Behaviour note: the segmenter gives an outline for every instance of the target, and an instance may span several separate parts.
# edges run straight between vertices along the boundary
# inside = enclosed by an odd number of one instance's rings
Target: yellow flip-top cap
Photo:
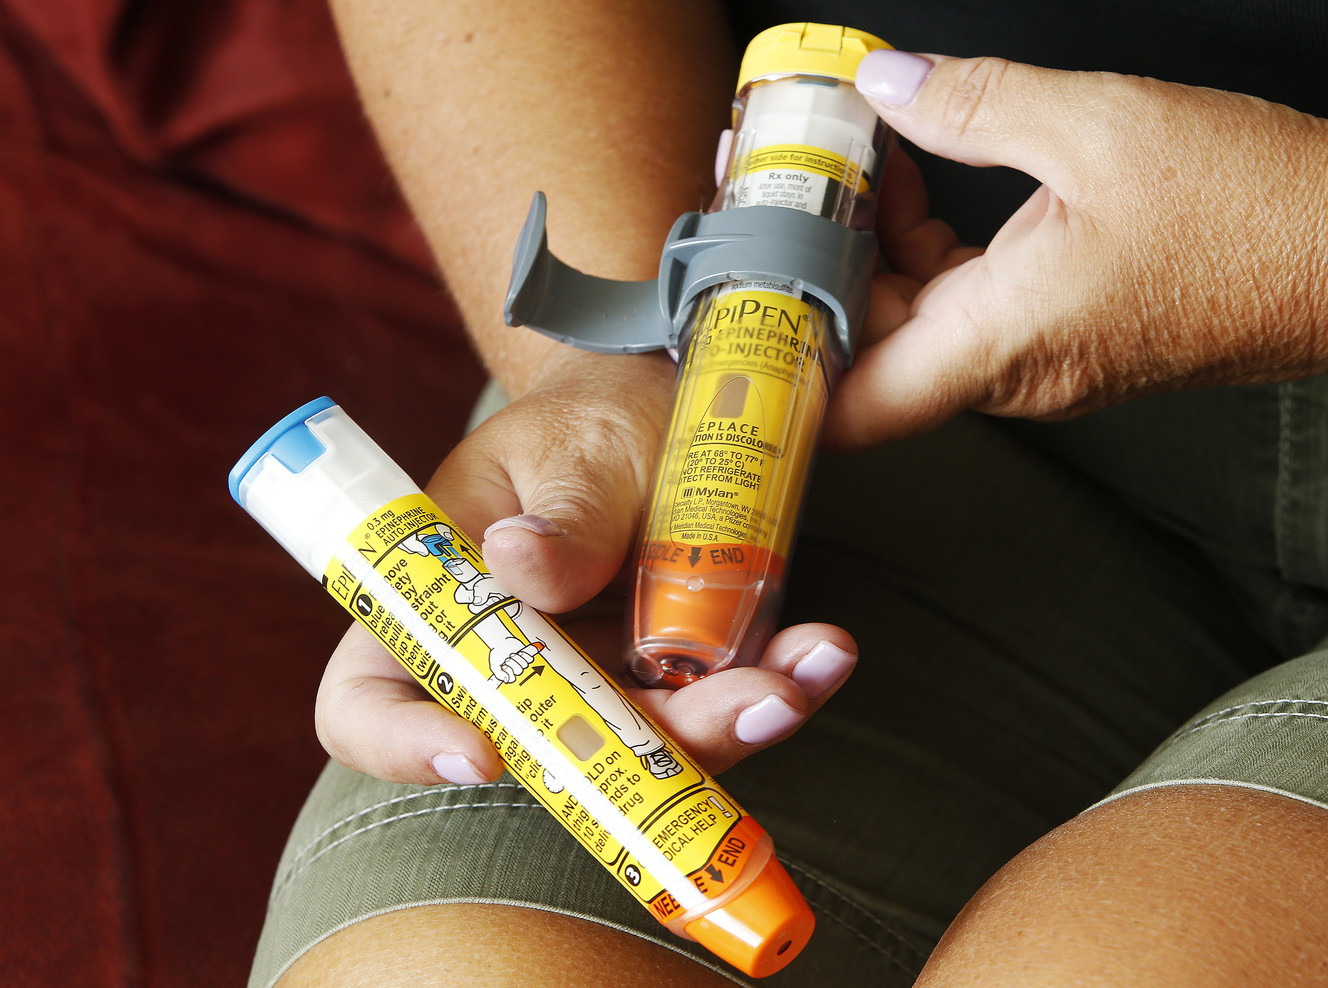
[[[687,933],[718,956],[752,977],[765,977],[782,969],[805,947],[813,932],[815,921],[812,912],[797,887],[777,859],[771,856],[751,884],[733,899],[688,924],[685,928]]]
[[[891,46],[871,34],[845,27],[808,22],[796,22],[766,29],[752,39],[747,48],[739,71],[737,87],[739,91],[753,80],[766,77],[796,74],[816,75],[853,82],[860,60],[870,51]]]

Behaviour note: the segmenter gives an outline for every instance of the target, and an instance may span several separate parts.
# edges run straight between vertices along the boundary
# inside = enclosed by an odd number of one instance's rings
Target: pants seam
[[[1328,701],[1283,698],[1270,700],[1249,702],[1224,709],[1209,715],[1184,730],[1184,734],[1193,733],[1210,727],[1242,720],[1283,717],[1313,720],[1328,720]],[[1322,708],[1323,712],[1310,712],[1305,709],[1277,710],[1261,709],[1291,704],[1303,708],[1309,707]]]
[[[348,841],[386,825],[432,814],[461,809],[484,809],[539,808],[539,804],[532,802],[483,802],[479,803],[461,803],[433,807],[395,815],[358,828],[333,841],[305,860],[298,867],[287,869],[285,874],[275,883],[270,901],[274,901],[282,892],[321,857]]]
[[[382,800],[337,820],[314,837],[306,841],[299,851],[293,855],[283,870],[288,871],[296,867],[302,858],[336,830],[375,811],[425,797],[471,789],[495,790],[500,789],[522,790],[522,787],[514,783],[497,782],[477,785],[450,785],[436,786]]]

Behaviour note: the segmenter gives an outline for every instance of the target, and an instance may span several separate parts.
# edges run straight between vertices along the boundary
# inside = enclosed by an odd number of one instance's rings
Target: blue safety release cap
[[[263,455],[270,453],[290,471],[297,474],[324,453],[325,447],[307,426],[307,420],[320,412],[337,405],[331,398],[324,396],[304,404],[284,417],[264,433],[239,460],[229,473],[229,488],[232,497],[243,507],[240,497],[240,486],[246,476]]]

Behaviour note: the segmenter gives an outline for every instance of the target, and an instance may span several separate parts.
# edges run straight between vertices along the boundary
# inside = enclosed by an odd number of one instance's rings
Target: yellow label
[[[795,170],[806,173],[826,177],[842,184],[856,184],[859,192],[866,191],[866,178],[856,166],[851,166],[844,157],[821,148],[803,145],[769,145],[752,152],[738,164],[738,173],[744,175],[757,171],[782,170]]]
[[[838,154],[816,147],[800,145],[768,145],[751,152],[735,162],[732,180],[736,206],[766,205],[793,208],[823,216],[835,216],[842,208],[841,200],[851,192],[859,196],[868,190],[867,177],[859,167]]]
[[[709,557],[705,547],[731,544],[786,557],[793,532],[793,521],[810,466],[812,451],[829,390],[820,352],[825,320],[819,307],[793,294],[743,287],[718,293],[705,312],[680,372],[682,384],[676,401],[670,443],[657,494],[664,502],[652,517],[651,539],[698,548],[693,566]],[[734,562],[720,554],[716,566]]]
[[[511,773],[658,917],[661,902],[722,894],[725,879],[716,880],[716,854],[734,858],[735,842],[745,846],[759,827],[619,690],[613,682],[552,622],[502,590],[485,567],[479,551],[424,494],[394,500],[370,516],[349,536],[346,557],[333,560],[324,577],[326,589],[400,661],[433,697],[480,728],[494,744]]]

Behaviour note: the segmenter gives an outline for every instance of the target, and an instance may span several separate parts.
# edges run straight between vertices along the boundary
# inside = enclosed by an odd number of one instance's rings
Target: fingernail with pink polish
[[[735,720],[735,734],[739,741],[751,745],[766,744],[786,734],[803,721],[806,717],[789,706],[778,696],[771,695],[742,711]]]
[[[540,516],[532,514],[523,514],[500,519],[489,526],[483,535],[486,539],[496,532],[508,529],[520,529],[545,537],[555,537],[565,534],[563,529],[556,524]]]
[[[924,57],[908,52],[889,49],[878,49],[866,55],[860,62],[856,75],[856,87],[864,97],[888,106],[906,106],[913,102],[933,68],[933,63]]]
[[[443,780],[462,785],[476,785],[491,781],[480,772],[469,758],[459,753],[444,752],[437,755],[430,761],[434,770]]]
[[[828,641],[822,641],[810,650],[793,668],[791,677],[804,691],[809,699],[818,699],[844,678],[855,667],[857,656],[842,649]]]

